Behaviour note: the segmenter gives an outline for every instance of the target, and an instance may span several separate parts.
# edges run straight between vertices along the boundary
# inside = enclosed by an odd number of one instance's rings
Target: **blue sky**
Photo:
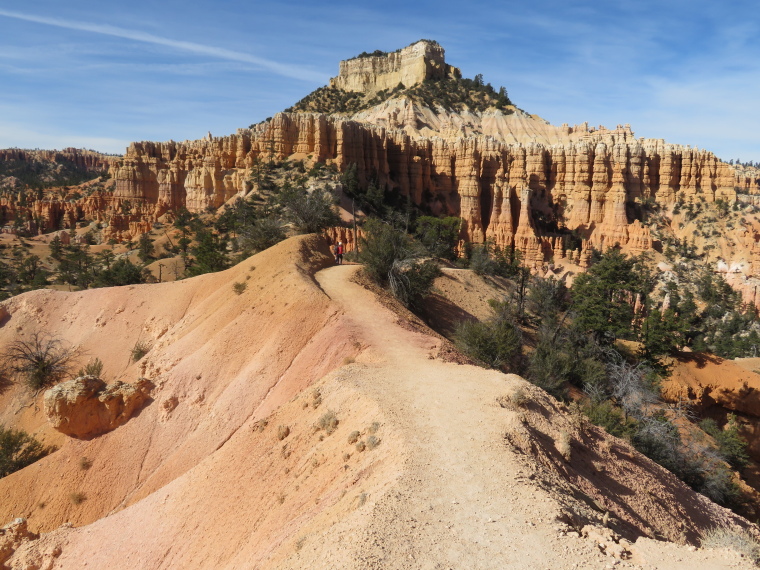
[[[338,62],[364,51],[395,50],[421,38],[437,39],[446,50],[447,60],[470,78],[479,73],[496,87],[504,85],[515,104],[556,124],[587,122],[610,127],[629,122],[637,135],[710,149],[723,159],[760,160],[760,9],[751,2],[649,1],[614,3],[537,0],[530,2],[397,2],[312,2],[135,0],[118,6],[111,2],[30,0],[0,3],[0,147],[59,148],[72,145],[120,154],[131,140],[197,139],[207,134],[224,135],[281,111],[337,74]]]

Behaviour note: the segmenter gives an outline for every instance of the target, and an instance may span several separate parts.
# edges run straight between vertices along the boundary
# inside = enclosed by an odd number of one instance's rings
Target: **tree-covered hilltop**
[[[382,90],[372,95],[366,95],[359,92],[347,91],[329,86],[321,87],[302,99],[293,106],[284,111],[289,112],[310,112],[326,114],[352,114],[372,108],[388,100],[405,97],[434,110],[441,108],[447,111],[461,111],[465,109],[481,112],[491,109],[497,109],[507,113],[514,112],[506,88],[501,87],[497,90],[489,83],[484,83],[483,76],[479,73],[474,79],[449,77],[441,79],[430,79],[408,88],[401,82],[395,88]]]
[[[10,178],[16,179],[13,186],[22,188],[27,187],[36,189],[63,186],[74,186],[98,177],[102,173],[91,170],[63,157],[57,157],[54,161],[26,160],[15,159],[0,161],[0,187],[4,185],[3,182]]]
[[[436,46],[441,46],[437,41],[428,39],[420,39],[402,48],[397,49],[392,52],[387,52],[379,49],[372,52],[368,52],[364,51],[358,55],[353,58],[348,59],[360,59],[372,57],[381,57],[389,55],[391,53],[400,53],[404,49],[418,43],[423,42]]]

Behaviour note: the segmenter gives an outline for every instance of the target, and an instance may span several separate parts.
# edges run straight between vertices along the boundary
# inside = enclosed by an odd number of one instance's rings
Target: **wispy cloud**
[[[127,39],[139,42],[161,45],[188,52],[226,60],[242,62],[252,64],[281,76],[312,82],[325,83],[326,76],[311,69],[295,65],[285,64],[245,53],[218,47],[196,43],[176,40],[136,30],[127,29],[106,24],[102,24],[72,21],[64,19],[47,17],[0,9],[0,16],[68,29],[88,32]]]

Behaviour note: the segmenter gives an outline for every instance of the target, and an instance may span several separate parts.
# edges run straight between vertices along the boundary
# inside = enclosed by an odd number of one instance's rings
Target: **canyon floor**
[[[105,363],[104,379],[133,382],[144,376],[154,384],[151,401],[125,425],[91,440],[68,439],[47,426],[39,396],[13,383],[0,393],[0,423],[23,427],[60,449],[37,463],[0,480],[0,517],[5,523],[22,516],[41,538],[21,542],[6,564],[12,568],[625,568],[750,568],[755,566],[733,551],[698,549],[699,537],[712,527],[747,528],[747,522],[694,492],[625,443],[588,424],[570,409],[520,378],[464,364],[444,339],[357,279],[359,266],[335,266],[321,237],[294,237],[224,272],[168,283],[74,292],[37,290],[1,303],[0,347],[41,329],[81,348],[83,361],[96,356]],[[477,314],[489,291],[472,273],[450,270],[442,314]],[[150,342],[150,352],[136,363],[129,356],[137,340]],[[234,283],[247,284],[238,295]]]

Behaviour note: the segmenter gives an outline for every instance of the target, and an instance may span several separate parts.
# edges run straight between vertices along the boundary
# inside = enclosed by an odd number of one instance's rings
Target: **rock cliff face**
[[[402,82],[407,88],[422,82],[427,79],[441,79],[449,75],[460,76],[459,70],[445,64],[444,49],[435,42],[422,40],[395,52],[365,55],[341,62],[339,75],[330,81],[330,86],[338,89],[368,93],[374,93],[381,90],[392,89]]]
[[[583,140],[558,145],[506,143],[493,137],[473,136],[452,140],[411,138],[406,132],[322,115],[281,113],[255,130],[241,129],[236,135],[182,143],[132,143],[123,160],[112,167],[116,185],[113,198],[142,204],[154,216],[183,205],[193,212],[219,206],[232,197],[250,190],[251,169],[257,160],[288,157],[294,154],[311,155],[314,160],[334,162],[341,170],[356,162],[362,183],[373,177],[389,191],[396,191],[436,214],[455,215],[463,219],[462,239],[478,243],[488,239],[501,246],[516,246],[536,265],[568,254],[581,260],[581,248],[605,248],[618,244],[635,254],[653,247],[648,229],[630,215],[632,205],[650,201],[665,205],[683,201],[735,201],[733,168],[706,151],[650,140],[633,139],[628,130],[587,132]],[[568,253],[568,231],[574,231],[584,241],[580,249]]]
[[[33,162],[61,162],[66,161],[85,169],[95,171],[101,171],[107,169],[110,161],[113,157],[110,157],[97,152],[84,149],[70,148],[66,148],[60,151],[54,150],[26,150],[13,148],[11,149],[0,149],[0,163],[12,161]]]

